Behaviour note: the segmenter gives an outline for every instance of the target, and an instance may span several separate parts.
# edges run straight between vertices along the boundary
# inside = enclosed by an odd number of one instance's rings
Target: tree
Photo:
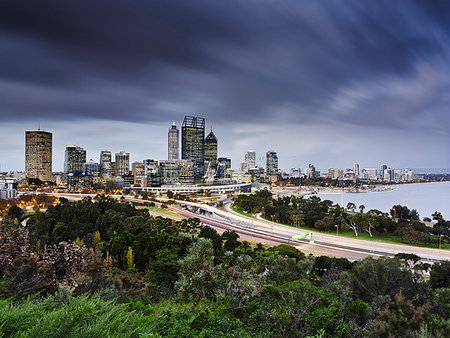
[[[216,230],[211,227],[207,226],[202,226],[200,232],[198,236],[201,237],[206,238],[211,240],[214,250],[215,253],[218,254],[221,252],[222,248],[222,242],[223,240],[221,236]]]
[[[411,297],[417,294],[422,293],[425,286],[420,275],[413,273],[405,263],[398,260],[385,257],[375,259],[369,257],[353,265],[352,270],[343,272],[341,279],[341,283],[351,290],[354,298],[359,298],[366,302],[371,302],[381,296],[388,296],[392,297],[401,290],[405,296]]]
[[[420,307],[414,306],[410,300],[406,299],[401,290],[400,292],[395,295],[393,300],[369,326],[369,337],[417,337],[419,330],[423,324],[428,319],[430,306],[426,304]]]
[[[361,225],[362,230],[368,232],[371,238],[373,235],[372,236],[372,231],[377,225],[377,218],[372,215],[368,213],[366,214],[361,214],[362,218],[360,223]]]
[[[6,217],[12,220],[12,221],[16,221],[18,224],[21,220],[23,215],[24,214],[22,209],[14,204],[9,209],[6,215]]]
[[[356,237],[358,237],[358,224],[360,220],[360,214],[351,214],[353,215],[348,215],[347,218],[342,220],[342,225],[354,231]]]
[[[296,258],[298,260],[304,260],[307,256],[302,252],[296,248],[290,245],[283,244],[279,244],[281,245],[274,246],[268,249],[268,251],[278,253],[278,255],[286,257]]]
[[[335,225],[334,218],[331,216],[327,216],[323,218],[316,221],[313,227],[321,231],[330,231],[334,229]]]
[[[365,206],[364,205],[360,205],[359,207],[360,213],[363,213],[365,208]]]
[[[228,251],[233,251],[238,247],[240,246],[240,242],[238,242],[239,235],[234,231],[232,231],[226,230],[222,235],[222,240],[224,240],[224,249]]]
[[[356,208],[356,205],[354,203],[350,202],[347,204],[347,210],[352,210],[350,211],[354,212]]]
[[[444,288],[449,288],[450,286],[450,261],[444,261],[437,263],[433,264],[433,265],[430,272],[430,283],[433,289]]]
[[[200,297],[211,297],[214,295],[215,287],[212,272],[214,265],[214,258],[212,242],[209,239],[199,238],[197,242],[193,243],[188,250],[187,256],[183,259],[179,261],[180,266],[179,279],[175,284],[175,286],[178,290],[187,296]]]

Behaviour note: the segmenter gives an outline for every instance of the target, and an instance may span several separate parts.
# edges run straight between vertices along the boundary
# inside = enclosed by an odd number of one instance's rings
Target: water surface
[[[365,211],[372,209],[377,209],[385,212],[389,212],[393,205],[401,204],[406,206],[410,209],[416,209],[421,217],[430,217],[436,211],[441,212],[445,219],[450,219],[450,182],[438,182],[434,183],[403,184],[391,186],[395,190],[378,192],[358,193],[332,194],[316,194],[322,199],[327,199],[339,204],[345,207],[348,202],[354,202],[358,208],[362,203],[365,207]]]

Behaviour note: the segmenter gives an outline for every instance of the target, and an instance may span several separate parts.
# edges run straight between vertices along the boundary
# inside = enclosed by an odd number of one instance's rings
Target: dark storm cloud
[[[180,120],[185,113],[200,113],[214,123],[256,120],[268,123],[281,119],[293,122],[368,124],[392,128],[438,128],[447,133],[450,123],[447,111],[449,100],[449,34],[450,10],[447,2],[404,2],[375,1],[371,2],[301,1],[124,1],[14,1],[0,2],[0,114],[9,120],[58,118],[65,119],[91,118],[139,122]]]

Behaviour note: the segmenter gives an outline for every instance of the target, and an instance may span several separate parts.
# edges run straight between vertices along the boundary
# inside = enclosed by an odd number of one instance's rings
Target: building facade
[[[208,161],[210,164],[210,170],[216,170],[217,164],[218,145],[218,141],[217,138],[213,132],[212,130],[208,135],[205,140],[205,161]]]
[[[278,174],[278,157],[276,152],[274,151],[268,151],[266,154],[266,171],[267,175],[274,175]]]
[[[116,167],[115,174],[117,176],[121,176],[129,174],[130,168],[130,161],[129,163],[130,154],[125,152],[115,153],[115,169]]]
[[[176,160],[172,161],[160,161],[159,168],[160,181],[161,185],[169,185],[180,184],[185,185],[194,184],[194,165],[192,161],[186,160]]]
[[[185,116],[182,127],[182,159],[192,161],[194,168],[194,177],[195,183],[201,183],[204,175],[205,148],[204,144],[205,134],[205,119],[201,117]]]
[[[111,173],[111,169],[112,155],[110,151],[105,150],[100,152],[100,170],[101,178],[105,181],[110,180],[112,176]]]
[[[52,133],[44,131],[38,130],[36,131],[25,131],[25,169],[27,178],[36,179],[43,181],[52,181]]]
[[[171,127],[168,132],[168,160],[178,160],[179,158],[179,131],[174,121]]]
[[[18,187],[17,181],[13,178],[8,178],[4,179],[0,179],[0,199],[13,199],[17,197]]]
[[[64,170],[67,173],[79,174],[84,172],[86,161],[86,150],[78,146],[74,145],[66,145]]]
[[[145,163],[143,162],[134,162],[132,165],[132,174],[134,178],[134,186],[137,186],[144,187],[147,185],[145,171]]]

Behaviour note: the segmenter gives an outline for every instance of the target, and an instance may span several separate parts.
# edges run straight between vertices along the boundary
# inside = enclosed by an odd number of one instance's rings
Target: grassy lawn
[[[181,218],[182,219],[186,219],[186,217],[185,217],[167,209],[163,208],[155,207],[139,206],[136,208],[141,209],[147,209],[151,212],[155,212],[156,213],[173,217]]]
[[[242,210],[242,208],[237,206],[233,204],[232,207],[233,210],[238,213],[248,217],[255,218],[254,214],[250,213],[247,213]]]
[[[380,242],[395,244],[410,245],[410,246],[432,248],[437,249],[436,245],[431,243],[427,243],[421,242],[417,244],[412,244],[408,242],[402,241],[400,237],[389,234],[379,234],[373,233],[373,238],[366,232],[358,233],[358,237],[356,237],[354,232],[350,230],[347,231],[339,231],[338,237],[344,237],[365,240]],[[274,222],[278,224],[284,225],[303,230],[308,231],[312,231],[320,233],[327,234],[336,235],[336,232],[328,232],[306,227],[298,227],[288,224]],[[442,243],[441,248],[445,250],[450,250],[450,244],[446,243]],[[431,235],[432,239],[436,239],[439,237]],[[242,212],[240,213],[246,216],[248,215]]]

